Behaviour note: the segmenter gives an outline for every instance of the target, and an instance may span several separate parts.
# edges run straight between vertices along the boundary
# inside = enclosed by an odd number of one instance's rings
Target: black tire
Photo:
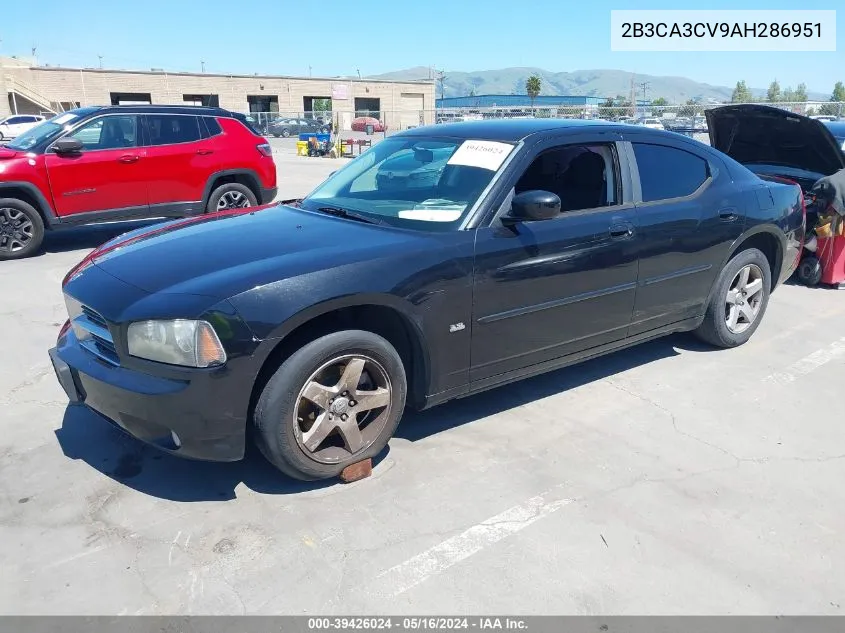
[[[39,251],[44,238],[45,230],[43,219],[35,208],[22,200],[11,198],[0,198],[0,260],[10,260],[30,257]],[[22,228],[14,226],[14,222],[22,222],[23,226],[30,225],[26,232],[16,231],[20,235],[29,235],[25,244],[15,250],[7,250],[7,239],[15,235],[2,235],[3,228]]]
[[[291,132],[290,131],[289,129],[285,128],[284,128],[281,133],[283,137],[287,138],[290,137]]]
[[[242,184],[238,183],[224,183],[213,190],[209,198],[206,208],[206,213],[212,213],[218,211],[218,204],[225,195],[230,194],[239,195],[245,197],[247,202],[246,207],[253,207],[257,205],[257,199],[255,195],[249,188]],[[235,208],[233,207],[225,207],[228,208]]]
[[[727,264],[721,272],[716,282],[702,324],[693,332],[697,337],[710,344],[722,348],[732,348],[746,343],[751,337],[764,317],[769,298],[771,286],[771,272],[768,260],[762,252],[754,248],[738,252]],[[762,272],[762,292],[761,303],[755,319],[743,332],[737,333],[728,328],[725,311],[728,292],[734,279],[741,270],[748,265],[754,265]]]
[[[816,256],[808,255],[801,260],[798,269],[798,277],[801,283],[807,286],[813,287],[819,284],[821,280],[823,272],[820,261]]]
[[[322,480],[338,476],[346,466],[379,455],[393,435],[404,410],[407,386],[405,373],[401,358],[389,342],[376,334],[359,330],[347,330],[326,335],[300,348],[283,362],[266,384],[257,402],[253,415],[256,443],[268,461],[288,476],[305,481]],[[334,359],[353,354],[364,355],[376,361],[385,371],[390,381],[390,404],[381,411],[385,418],[378,418],[383,426],[371,443],[351,455],[344,449],[348,457],[333,463],[320,462],[297,440],[300,423],[295,416],[300,394],[314,372]]]

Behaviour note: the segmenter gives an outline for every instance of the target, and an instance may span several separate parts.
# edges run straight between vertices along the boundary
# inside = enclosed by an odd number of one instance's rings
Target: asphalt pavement
[[[686,334],[675,336],[406,417],[369,479],[350,484],[293,482],[276,473],[254,450],[240,463],[218,464],[180,460],[147,448],[80,408],[68,406],[46,356],[66,315],[59,284],[66,271],[99,243],[135,225],[115,225],[50,236],[43,256],[1,264],[0,362],[0,614],[841,614],[845,589],[845,487],[845,432],[840,401],[845,373],[845,292],[788,285],[774,292],[765,320],[750,343],[731,351],[713,351]],[[286,149],[278,152],[281,197],[301,196],[343,161],[299,158]]]

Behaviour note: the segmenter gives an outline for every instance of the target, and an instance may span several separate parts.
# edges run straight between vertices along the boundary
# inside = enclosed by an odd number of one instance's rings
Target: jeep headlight
[[[226,354],[215,331],[207,321],[180,320],[150,320],[131,323],[128,329],[128,353],[136,357],[159,362],[177,365],[202,368],[220,365],[226,362]]]

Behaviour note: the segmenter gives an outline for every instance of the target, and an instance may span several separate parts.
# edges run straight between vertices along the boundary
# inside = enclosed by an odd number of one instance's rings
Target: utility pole
[[[636,112],[636,98],[635,85],[634,83],[635,79],[635,75],[632,74],[631,78],[629,98],[631,105],[631,115],[633,116]]]
[[[645,110],[647,106],[646,102],[648,101],[648,97],[646,97],[646,90],[651,89],[651,84],[645,81],[640,84],[640,86],[643,90],[643,114],[645,114]]]
[[[103,62],[102,64],[103,59],[103,55],[98,55],[99,61],[99,68],[102,69],[103,67]]]
[[[204,60],[200,60],[201,66],[201,72],[204,73],[205,73],[205,62]]]
[[[361,79],[361,75],[360,70],[359,68],[356,68],[357,75],[359,79]]]

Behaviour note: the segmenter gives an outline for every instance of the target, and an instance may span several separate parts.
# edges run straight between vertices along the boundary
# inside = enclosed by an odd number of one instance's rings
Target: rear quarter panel
[[[236,119],[220,117],[218,120],[223,130],[223,135],[215,138],[219,155],[218,169],[222,171],[241,170],[251,171],[259,180],[258,185],[264,188],[271,188],[277,186],[276,177],[276,166],[272,157],[265,156],[257,149],[258,145],[267,143],[266,139],[255,134]]]

